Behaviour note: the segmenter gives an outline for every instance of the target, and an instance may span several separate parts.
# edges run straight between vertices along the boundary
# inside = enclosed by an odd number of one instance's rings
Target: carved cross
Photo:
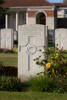
[[[32,45],[30,40],[31,36],[28,36],[28,42],[25,46],[21,46],[19,47],[19,51],[21,51],[21,47],[25,47],[26,48],[26,52],[28,55],[28,71],[30,71],[30,55],[32,55],[36,53],[37,49],[37,48],[33,43]]]

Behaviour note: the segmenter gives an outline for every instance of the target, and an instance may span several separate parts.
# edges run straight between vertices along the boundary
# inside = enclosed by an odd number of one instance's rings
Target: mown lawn
[[[17,66],[18,64],[18,54],[10,53],[0,53],[0,65],[1,63],[5,66]],[[67,59],[67,52],[64,53],[65,59]]]
[[[41,93],[43,92],[39,93],[41,92],[38,93],[34,92],[36,93],[29,92],[23,93],[25,92],[0,92],[0,100],[67,100],[67,94],[63,94],[53,93]]]
[[[17,59],[18,55],[13,53],[0,53],[0,64],[3,64],[5,66],[17,66],[18,60]]]

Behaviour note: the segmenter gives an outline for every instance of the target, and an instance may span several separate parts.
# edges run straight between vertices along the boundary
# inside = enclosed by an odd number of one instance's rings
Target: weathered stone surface
[[[58,47],[60,50],[63,46],[64,50],[67,50],[67,29],[62,29],[64,28],[60,29],[56,29],[55,32],[55,45],[59,44],[58,45]]]
[[[47,25],[49,30],[54,30],[54,17],[46,17],[46,25]]]
[[[10,49],[10,51],[13,47],[13,30],[11,29],[1,29],[0,34],[0,48],[6,49]]]
[[[36,58],[40,55],[42,55],[40,51],[41,48],[42,50],[44,45],[45,46],[47,47],[47,27],[43,25],[22,25],[24,26],[19,26],[18,35],[18,43],[19,41],[18,50],[18,76],[21,80],[25,80],[29,78],[31,76],[33,76],[40,72],[44,71],[44,68],[41,67],[37,65],[36,64],[34,60]]]

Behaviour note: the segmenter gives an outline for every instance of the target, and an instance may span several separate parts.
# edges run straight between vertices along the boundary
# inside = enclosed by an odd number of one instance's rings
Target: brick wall
[[[53,17],[54,15],[54,10],[43,10],[47,15],[48,16]],[[38,11],[28,11],[28,17],[34,17],[35,15]]]
[[[35,10],[31,11],[32,10],[28,11],[28,24],[36,24],[36,13],[40,11],[41,12],[42,12],[46,13],[47,17],[46,15],[46,24],[48,27],[48,29],[54,29],[54,10],[52,9],[47,9],[43,10],[45,9],[41,10],[43,9],[37,9],[39,10]]]

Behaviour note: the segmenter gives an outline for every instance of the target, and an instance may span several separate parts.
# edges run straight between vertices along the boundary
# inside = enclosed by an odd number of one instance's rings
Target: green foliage
[[[8,10],[8,8],[4,8],[0,7],[0,16],[1,16],[7,12]]]
[[[0,49],[0,53],[6,53],[4,54],[9,53],[18,53],[18,49],[19,48],[15,47],[11,50],[7,49]]]
[[[63,79],[63,82],[60,78],[59,80],[55,77],[51,77],[48,75],[38,75],[38,76],[33,78],[33,76],[27,83],[27,88],[25,88],[29,91],[40,92],[55,92],[62,93],[67,92],[67,79]]]
[[[45,65],[45,69],[43,74],[45,78],[45,75],[49,76],[50,80],[52,78],[57,80],[59,88],[58,89],[56,88],[58,91],[59,92],[67,92],[67,58],[66,60],[64,53],[65,55],[65,50],[64,52],[63,47],[60,51],[58,48],[51,47],[53,48],[48,48],[48,50],[45,49],[45,47],[43,52],[41,51],[43,53],[44,57],[44,59],[41,59],[41,56],[40,56],[37,58],[33,60],[37,62],[35,63],[38,65],[40,65],[44,67]],[[47,79],[48,83],[49,85],[49,82]],[[52,85],[51,88],[53,87]],[[57,85],[56,83],[55,85]]]
[[[0,49],[0,53],[18,53],[18,49],[19,48],[15,47],[11,50],[7,49]]]
[[[7,12],[8,8],[6,8],[0,7],[0,16],[1,16]],[[0,0],[0,4],[3,4],[4,2],[4,0]]]
[[[58,77],[65,77],[67,72],[67,59],[64,58],[64,53],[63,49],[59,50],[56,48],[49,48],[48,51],[48,61],[51,65],[51,68],[49,70],[50,75],[53,77],[53,76]]]
[[[59,50],[60,49],[56,48],[52,47],[54,48],[48,48],[48,49],[47,51],[44,47],[44,51],[42,52],[44,56],[44,59],[41,59],[41,56],[40,56],[37,58],[33,60],[37,62],[35,63],[42,66],[45,66],[45,69],[48,74],[50,74],[50,76],[55,77],[61,77],[59,76],[63,77],[61,76],[65,77],[67,74],[67,59],[65,59],[64,54],[64,53],[63,49]],[[45,74],[45,71],[44,72]]]
[[[13,50],[5,49],[0,49],[0,53],[6,53],[4,54],[9,53],[13,53]]]
[[[20,81],[21,80],[19,80],[15,77],[0,77],[0,90],[4,91],[2,90],[7,91],[22,91],[23,85]]]
[[[49,48],[47,52],[44,47],[43,55],[44,53],[45,58],[43,59],[42,60],[40,55],[38,58],[34,59],[35,60],[37,64],[42,66],[47,65],[45,68],[44,72],[41,76],[40,74],[35,77],[30,79],[29,81],[22,83],[16,78],[14,77],[10,78],[12,77],[0,77],[0,90],[11,91],[33,91],[37,92],[35,91],[42,92],[60,92],[62,93],[67,92],[67,60],[64,56],[64,52],[62,48],[62,50],[58,50],[57,48]],[[10,71],[12,74],[14,73]],[[42,52],[41,49],[40,52]],[[47,56],[48,54],[48,58]],[[14,71],[13,69],[12,71]],[[9,72],[8,70],[7,72]]]
[[[18,53],[18,48],[16,47],[13,48],[13,53]]]
[[[4,77],[6,76],[0,77],[0,91],[21,91],[26,92],[24,91],[28,92],[26,91],[40,92],[58,92],[62,93],[67,92],[66,83],[63,82],[63,84],[59,84],[61,83],[61,79],[60,82],[55,78],[50,77],[47,75],[43,76],[38,76],[30,79],[29,81],[25,82],[21,83],[23,82],[19,82],[21,81],[19,80],[15,77]]]
[[[38,76],[30,79],[29,82],[30,85],[29,90],[32,91],[45,92],[53,92],[59,89],[59,86],[57,80],[54,79],[49,77],[50,76],[46,75],[44,76]]]

